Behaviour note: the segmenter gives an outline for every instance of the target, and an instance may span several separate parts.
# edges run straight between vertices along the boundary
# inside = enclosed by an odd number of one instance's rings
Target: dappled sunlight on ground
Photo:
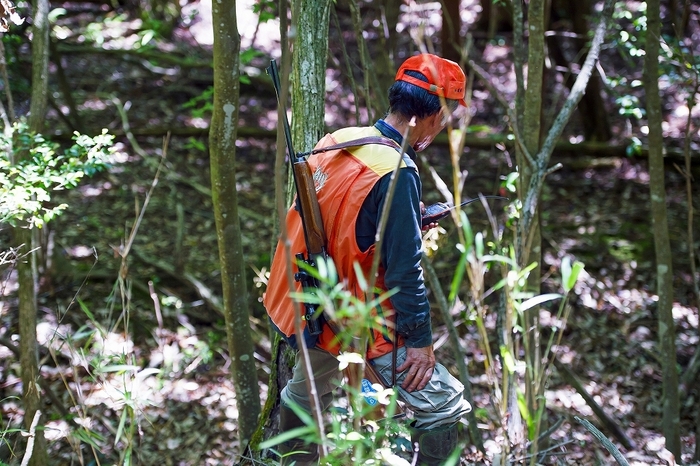
[[[152,347],[148,356],[143,345],[137,349],[131,340],[116,332],[107,332],[103,335],[87,323],[79,334],[68,324],[54,325],[43,321],[37,328],[40,344],[54,349],[56,359],[72,358],[71,366],[62,371],[48,371],[45,376],[51,374],[49,382],[68,410],[75,415],[76,427],[63,420],[47,423],[47,440],[56,445],[64,443],[54,454],[56,459],[71,457],[74,453],[70,450],[76,435],[89,436],[104,459],[123,452],[129,444],[139,445],[134,454],[140,464],[159,464],[158,457],[177,456],[178,464],[207,465],[232,464],[236,435],[238,413],[232,381],[224,369],[225,361],[215,355],[205,356],[211,350],[206,342],[182,326],[175,332],[162,330],[160,344]],[[11,426],[21,419],[21,407],[3,402],[4,415]],[[5,389],[18,396],[22,386],[18,379],[6,378]],[[116,446],[100,440],[117,435]],[[261,398],[265,398],[266,386],[261,384]]]

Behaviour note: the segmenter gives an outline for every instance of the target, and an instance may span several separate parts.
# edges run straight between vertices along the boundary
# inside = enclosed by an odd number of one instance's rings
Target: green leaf
[[[127,414],[128,409],[124,409],[121,414],[119,423],[115,436],[114,446],[116,447],[118,445],[119,439],[120,441],[125,426],[126,420],[128,413]]]
[[[526,422],[527,425],[530,426],[532,422],[524,395],[519,389],[515,389],[517,390],[517,402],[521,415]]]
[[[143,36],[141,39],[141,46],[145,46],[146,45],[156,36],[156,32],[153,30],[145,30]]]
[[[453,303],[457,295],[458,291],[463,279],[466,268],[467,256],[467,251],[461,246],[461,252],[459,260],[455,270],[451,284],[450,289],[448,300],[449,303]]]
[[[116,364],[112,365],[109,365],[97,368],[94,372],[101,373],[113,373],[117,372],[119,373],[131,371],[135,372],[139,371],[140,367],[135,365],[121,364]]]
[[[264,441],[259,444],[259,449],[267,449],[292,439],[304,437],[314,433],[315,429],[310,426],[303,426],[305,427],[300,427],[286,431],[276,436]]]
[[[519,309],[522,312],[546,302],[562,298],[563,296],[559,294],[553,293],[548,294],[544,294],[533,297],[520,304]]]
[[[475,251],[476,257],[480,259],[483,257],[484,253],[484,238],[482,233],[478,232],[475,236],[474,245],[475,243]]]
[[[97,449],[98,451],[101,450],[101,445],[97,442],[104,442],[105,438],[97,432],[83,427],[73,431],[71,435],[78,439],[78,440],[91,446]]]
[[[508,349],[505,345],[501,345],[500,348],[501,355],[503,359],[503,362],[507,370],[511,374],[515,373],[516,365],[514,358]]]
[[[515,268],[517,265],[514,259],[510,258],[506,256],[495,254],[486,255],[481,259],[485,262],[493,262],[502,263],[511,267],[511,268]]]
[[[355,262],[353,264],[353,270],[354,268],[356,278],[360,289],[367,293],[368,290],[368,283],[360,266],[359,263]]]
[[[585,266],[581,261],[575,261],[572,268],[571,274],[568,281],[567,286],[567,291],[572,290],[575,285],[581,272],[584,270]]]

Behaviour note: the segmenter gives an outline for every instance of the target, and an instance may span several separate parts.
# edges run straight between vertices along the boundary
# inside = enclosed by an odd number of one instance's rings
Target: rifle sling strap
[[[303,156],[316,154],[330,151],[362,146],[362,145],[375,144],[391,147],[397,150],[400,150],[400,146],[393,140],[385,137],[375,136],[369,136],[340,143],[329,146],[316,149],[309,152],[298,154],[298,156]]]

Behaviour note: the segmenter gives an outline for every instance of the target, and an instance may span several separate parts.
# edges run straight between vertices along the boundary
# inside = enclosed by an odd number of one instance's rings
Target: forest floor
[[[231,465],[240,453],[236,442],[237,412],[220,309],[217,243],[209,187],[209,160],[206,152],[208,115],[196,113],[212,96],[205,94],[213,76],[209,67],[147,59],[134,52],[94,53],[74,50],[63,54],[63,67],[87,126],[123,133],[126,120],[137,135],[149,128],[162,128],[152,136],[119,137],[111,168],[55,199],[69,204],[69,210],[41,234],[50,251],[42,265],[39,303],[42,374],[47,384],[47,435],[53,464],[122,464],[127,456],[137,465]],[[649,175],[645,158],[610,158],[591,153],[556,153],[552,161],[564,166],[548,177],[541,204],[545,291],[556,291],[559,263],[566,254],[586,264],[571,300],[571,313],[558,355],[635,446],[631,449],[612,439],[632,465],[670,464],[661,432],[661,366],[657,345],[656,278],[649,206]],[[270,355],[264,311],[260,302],[275,235],[273,169],[275,142],[269,138],[240,138],[236,155],[240,216],[251,296],[262,401],[266,400]],[[667,200],[674,261],[674,294],[679,368],[685,368],[700,340],[697,299],[694,295],[687,242],[688,204],[685,179],[673,163],[667,164]],[[612,457],[573,417],[598,421],[582,397],[553,368],[547,387],[548,418],[564,421],[551,437],[557,446],[546,464],[612,464]],[[272,88],[262,87],[265,61],[279,53],[273,21],[259,26],[248,5],[239,10],[243,46],[264,52],[244,68],[253,82],[242,86],[240,126],[274,130],[276,105]],[[18,361],[8,346],[17,344],[16,278],[12,269],[5,267],[0,284],[0,418],[7,429],[18,428],[22,415]],[[513,170],[512,155],[494,147],[489,150],[466,149],[459,168],[468,172],[465,196],[501,193],[502,179]],[[489,449],[495,445],[491,400],[476,328],[468,319],[457,326],[472,378],[475,405]],[[172,41],[158,43],[159,51],[205,63],[211,58],[207,3],[188,4],[193,18],[174,31]],[[484,87],[475,82],[472,124],[496,135],[507,131],[502,110]],[[431,259],[446,287],[456,264],[454,226],[445,221]],[[694,453],[700,391],[695,386],[683,401],[681,424],[684,463],[689,463]],[[510,58],[507,47],[496,41],[483,46],[482,62],[508,93]],[[123,50],[138,40],[139,22],[115,21],[106,25],[104,49]],[[425,152],[420,168],[425,175],[431,166],[445,181],[452,178],[446,146],[435,145]],[[329,101],[336,102],[326,121],[335,129],[349,121],[345,88],[329,85]],[[0,435],[0,460],[15,465],[22,456],[20,436],[9,431]],[[61,24],[67,28],[104,14],[88,5],[68,6],[69,12]],[[436,354],[452,370],[454,357],[446,342],[447,324],[435,319]],[[466,210],[476,231],[490,231],[486,214],[478,207]],[[443,200],[433,180],[424,175],[424,201],[430,203]],[[56,135],[71,134],[53,107],[48,118]],[[612,120],[617,136],[629,133],[629,120]],[[190,128],[188,136],[174,131],[164,151],[165,128]],[[406,13],[402,18],[409,29],[420,18]],[[667,133],[684,133],[672,121]],[[0,226],[0,240],[9,239],[8,229]],[[502,224],[506,215],[494,206],[495,215]],[[694,205],[700,205],[700,193],[693,189]],[[123,253],[134,235],[129,255]],[[426,9],[422,18],[435,18]],[[575,120],[568,131],[576,135]],[[692,227],[700,232],[697,216]]]

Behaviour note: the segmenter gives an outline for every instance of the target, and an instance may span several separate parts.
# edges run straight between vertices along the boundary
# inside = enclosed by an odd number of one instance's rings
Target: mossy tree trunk
[[[259,450],[259,444],[263,441],[279,435],[280,392],[292,377],[292,370],[295,358],[295,352],[280,335],[270,329],[271,348],[270,372],[267,399],[264,404],[257,427],[246,453],[246,459],[239,464],[244,465],[257,465],[268,456],[268,452]],[[274,180],[275,184],[275,196],[277,208],[273,214],[276,221],[276,232],[280,235],[281,229],[278,221],[285,218],[286,210],[292,200],[292,194],[290,190],[293,186],[290,179],[285,182],[286,178],[291,178],[291,170],[289,164],[285,164],[286,150],[286,142],[280,120],[277,137]],[[290,46],[288,16],[288,0],[279,0],[280,33],[282,54],[280,67],[281,102],[278,111],[278,120],[282,119],[288,109],[286,105],[289,91]],[[276,249],[276,240],[271,248],[271,257]]]
[[[666,204],[661,105],[658,81],[659,71],[658,61],[659,56],[661,25],[659,0],[649,0],[647,4],[647,18],[646,53],[644,63],[644,83],[646,95],[649,132],[649,162],[651,209],[656,261],[658,304],[659,343],[663,374],[663,410],[662,427],[666,442],[666,447],[679,461],[681,452],[680,437],[680,415],[674,319],[672,314],[673,300],[673,283],[672,262]]]
[[[328,37],[331,1],[293,0],[291,5],[292,11],[292,29],[297,33],[292,37],[288,36],[286,17],[287,12],[285,0],[280,0],[280,21],[282,49],[282,62],[280,68],[281,100],[282,112],[286,111],[286,96],[292,95],[292,120],[290,124],[294,148],[299,152],[311,150],[323,135],[325,130],[324,120],[325,110],[325,77],[328,49]],[[273,344],[269,393],[255,434],[248,453],[249,457],[244,464],[256,464],[267,453],[256,451],[257,445],[263,440],[276,436],[279,432],[278,418],[280,405],[279,394],[291,377],[291,370],[294,360],[294,351],[277,335],[272,335]],[[283,135],[278,132],[275,182],[277,204],[284,204],[280,213],[280,218],[292,200],[283,191],[285,141]],[[289,48],[293,49],[291,77],[286,75],[289,69]],[[293,189],[293,183],[288,182],[287,186]]]
[[[212,3],[214,38],[213,60],[214,86],[213,111],[209,136],[212,195],[218,243],[227,340],[231,361],[231,373],[236,393],[236,399],[239,415],[237,420],[241,452],[249,441],[256,427],[260,408],[260,396],[254,357],[254,349],[249,322],[248,295],[239,219],[236,183],[236,142],[239,110],[240,78],[239,62],[240,38],[237,27],[235,0],[222,0]]]
[[[292,136],[295,149],[300,152],[311,150],[324,134],[325,96],[325,83],[328,48],[328,37],[331,0],[292,0],[292,22],[297,32],[293,45],[291,85],[292,113]]]

